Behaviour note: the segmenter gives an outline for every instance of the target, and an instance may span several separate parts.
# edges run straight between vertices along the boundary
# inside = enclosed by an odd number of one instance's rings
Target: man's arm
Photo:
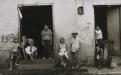
[[[70,51],[72,51],[72,41],[71,39],[70,46]]]
[[[81,42],[79,42],[79,47],[77,51],[77,54],[81,48]]]

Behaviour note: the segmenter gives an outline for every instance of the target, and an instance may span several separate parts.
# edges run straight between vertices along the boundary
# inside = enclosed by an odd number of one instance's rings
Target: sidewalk
[[[65,68],[58,69],[60,68],[46,69],[29,69],[19,70],[15,69],[11,71],[10,71],[7,69],[0,69],[0,75],[121,75],[121,66],[119,66],[115,68],[111,69],[107,68],[97,69],[96,67],[92,66],[82,66],[84,67],[80,67],[80,69],[74,70],[70,68],[71,69],[65,69],[67,68],[63,69]],[[88,72],[80,70],[82,69],[87,69],[88,71]]]
[[[121,75],[121,66],[118,66],[112,69],[108,68],[105,68],[99,69],[93,66],[86,66],[81,68],[89,69],[88,70],[88,73],[92,75]]]

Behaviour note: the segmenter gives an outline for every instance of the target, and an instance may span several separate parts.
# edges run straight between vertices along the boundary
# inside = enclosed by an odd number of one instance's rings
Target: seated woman
[[[34,46],[34,40],[32,39],[27,40],[29,41],[29,47],[28,45],[26,49],[25,47],[25,51],[27,55],[28,58],[29,56],[30,60],[34,60],[34,56],[37,50],[37,47]]]
[[[65,59],[66,57],[66,61],[68,59],[68,55],[67,46],[65,42],[65,40],[62,36],[60,39],[59,49],[59,53],[58,54],[61,61],[61,65],[65,67],[66,65],[64,58]]]

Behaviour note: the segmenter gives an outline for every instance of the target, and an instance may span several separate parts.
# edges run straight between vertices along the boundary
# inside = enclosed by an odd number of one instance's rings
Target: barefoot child
[[[10,51],[10,66],[9,70],[12,70],[15,65],[18,65],[19,52],[18,49],[20,46],[20,44],[19,44],[17,39],[15,39],[14,42],[11,42],[12,46],[12,47]]]

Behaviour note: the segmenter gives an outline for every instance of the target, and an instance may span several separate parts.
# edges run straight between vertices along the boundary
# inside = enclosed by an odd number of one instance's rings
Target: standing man
[[[77,37],[78,33],[77,32],[73,32],[72,35],[71,44],[70,48],[71,46],[71,50],[72,60],[72,68],[75,69],[73,68],[78,68],[79,67],[78,62],[78,57],[77,59],[78,53],[80,49],[81,44],[79,38]]]
[[[45,56],[50,58],[49,59],[53,58],[52,57],[52,32],[46,24],[44,27],[44,28],[41,33],[42,37],[42,43],[44,51]],[[45,58],[44,56],[43,58]]]

